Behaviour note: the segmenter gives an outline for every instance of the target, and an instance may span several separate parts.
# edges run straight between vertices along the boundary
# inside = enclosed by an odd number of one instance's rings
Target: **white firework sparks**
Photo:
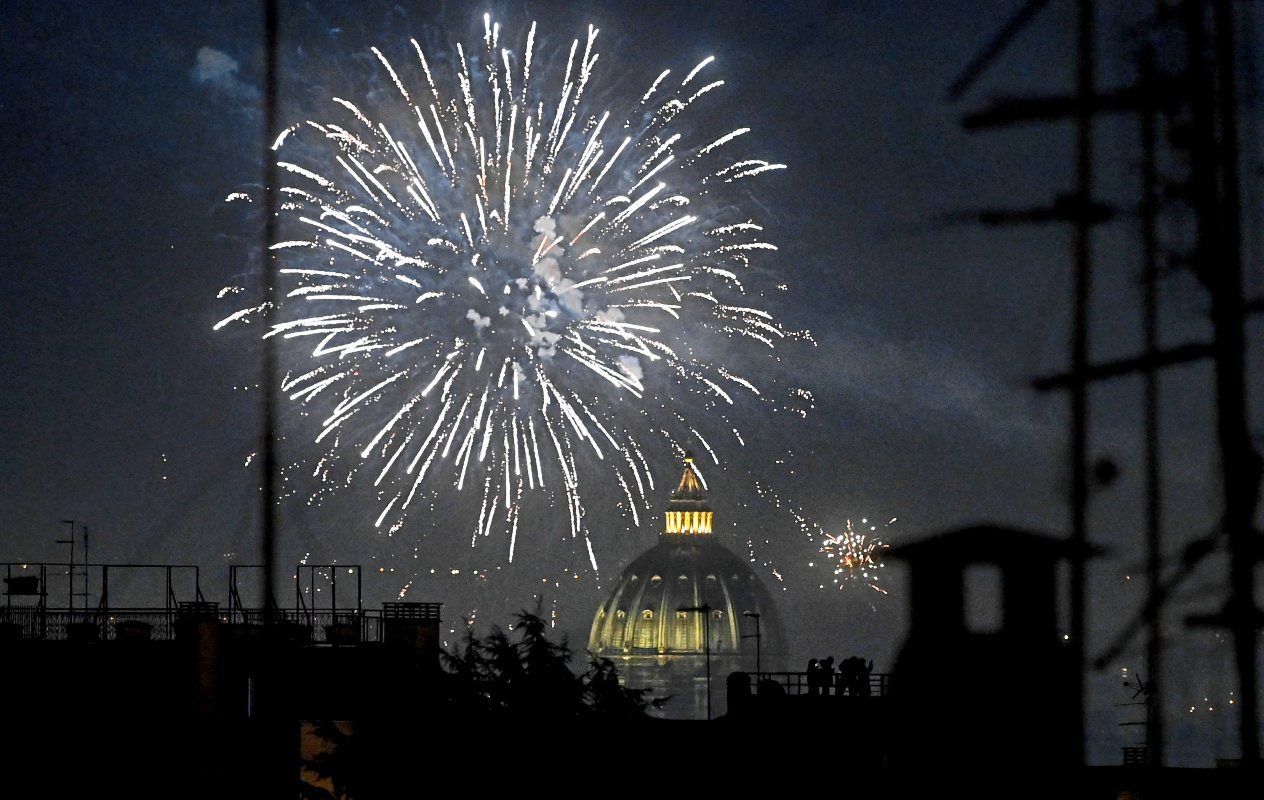
[[[877,523],[866,517],[861,519],[859,527],[850,518],[846,519],[844,531],[836,535],[828,533],[821,524],[801,509],[779,495],[763,482],[756,482],[756,493],[774,508],[790,515],[814,552],[806,566],[816,568],[818,555],[825,555],[825,565],[832,571],[832,584],[841,592],[852,586],[865,586],[885,595],[890,593],[881,584],[885,553],[890,547]],[[898,517],[893,517],[880,527],[885,531],[898,521]],[[825,589],[827,584],[819,583],[817,588]]]
[[[565,498],[571,537],[582,538],[594,569],[597,561],[585,525],[582,486],[613,480],[637,523],[655,486],[639,434],[663,435],[674,447],[699,446],[719,462],[693,413],[717,419],[741,443],[727,412],[738,395],[761,396],[754,382],[705,357],[707,340],[729,339],[769,350],[788,333],[743,285],[753,257],[776,248],[740,204],[744,193],[724,187],[785,166],[733,153],[750,129],[739,127],[706,133],[684,124],[690,110],[724,83],[705,79],[709,58],[679,78],[667,69],[623,112],[596,106],[596,29],[573,41],[563,62],[540,64],[534,23],[517,51],[501,44],[501,27],[485,17],[482,42],[437,59],[411,39],[406,61],[371,50],[390,87],[357,101],[334,97],[328,118],[304,120],[276,138],[282,240],[272,246],[281,277],[275,321],[265,336],[283,339],[290,365],[281,389],[318,424],[312,435],[325,454],[316,462],[315,476],[332,482],[330,464],[349,460],[346,480],[371,481],[382,501],[375,524],[395,532],[433,483],[480,497],[471,543],[503,530],[512,561],[524,495],[543,492]],[[258,317],[258,305],[236,311],[215,327]]]
[[[884,564],[881,554],[890,547],[876,536],[876,526],[868,525],[868,520],[862,520],[862,530],[857,530],[849,518],[844,531],[837,535],[826,534],[819,551],[833,562],[834,583],[841,589],[849,582],[857,581],[883,594],[888,593],[879,583]]]

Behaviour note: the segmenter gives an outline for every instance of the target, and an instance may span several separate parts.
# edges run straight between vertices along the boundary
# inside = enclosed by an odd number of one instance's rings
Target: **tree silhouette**
[[[483,728],[494,721],[512,724],[625,721],[648,718],[648,709],[660,707],[668,698],[650,698],[650,690],[622,687],[615,664],[610,659],[592,659],[586,671],[578,675],[571,669],[572,651],[564,637],[559,643],[549,638],[549,622],[537,611],[519,611],[509,632],[495,626],[481,639],[471,625],[451,650],[440,651],[442,670],[438,680],[439,712],[408,708],[366,709],[367,717],[350,728],[330,721],[317,722],[314,731],[330,745],[325,752],[303,763],[308,770],[332,785],[332,792],[304,783],[302,793],[304,800],[358,800],[382,796],[394,770],[408,763],[418,730],[410,734],[400,722],[409,718],[425,718],[456,733]]]
[[[651,688],[634,689],[625,687],[619,682],[617,670],[613,662],[607,658],[592,658],[588,671],[582,677],[584,707],[589,714],[600,717],[625,720],[644,719],[651,707],[657,709],[668,701],[670,697],[650,698]]]
[[[649,709],[661,706],[668,698],[651,698],[649,690],[625,688],[619,683],[616,666],[610,659],[593,659],[584,673],[576,674],[569,665],[574,654],[564,637],[560,643],[549,638],[549,622],[537,612],[523,610],[515,614],[511,633],[496,626],[481,640],[471,628],[466,631],[460,644],[442,654],[450,708],[463,714],[487,714],[517,717],[560,719],[611,715],[623,718],[645,717]]]
[[[485,714],[493,708],[487,679],[490,673],[489,655],[487,645],[476,637],[472,626],[467,628],[460,644],[449,651],[441,651],[441,660],[446,671],[446,680],[448,687],[446,698],[453,712],[460,716],[477,716]]]
[[[517,644],[521,667],[517,691],[514,695],[515,712],[528,714],[537,718],[562,718],[579,716],[583,710],[583,683],[570,669],[571,651],[565,637],[561,643],[552,642],[547,636],[548,624],[541,616],[523,610],[516,614],[514,630],[520,636]]]

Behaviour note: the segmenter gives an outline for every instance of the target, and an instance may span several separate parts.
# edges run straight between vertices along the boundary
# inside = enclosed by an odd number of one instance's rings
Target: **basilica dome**
[[[713,530],[713,512],[704,495],[704,485],[691,457],[686,457],[685,470],[666,510],[664,528],[657,543],[630,563],[594,616],[588,648],[595,655],[610,657],[662,657],[703,655],[709,633],[711,656],[748,654],[753,657],[757,645],[751,640],[758,632],[764,653],[771,654],[780,650],[780,628],[769,595],[748,563],[721,544]]]

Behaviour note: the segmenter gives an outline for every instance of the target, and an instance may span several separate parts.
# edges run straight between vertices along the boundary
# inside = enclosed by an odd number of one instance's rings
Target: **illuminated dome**
[[[631,562],[595,614],[588,645],[592,654],[609,657],[670,656],[696,656],[705,653],[705,626],[700,609],[707,606],[712,656],[750,654],[753,668],[754,643],[741,638],[755,633],[755,621],[743,614],[758,614],[764,654],[780,651],[779,626],[768,594],[748,563],[724,547],[713,532],[713,513],[704,496],[704,485],[691,457],[686,456],[685,470],[666,510],[664,529],[657,544]]]

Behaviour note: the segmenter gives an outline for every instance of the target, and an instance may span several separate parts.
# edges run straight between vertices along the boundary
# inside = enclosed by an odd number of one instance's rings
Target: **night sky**
[[[815,399],[806,416],[752,408],[743,421],[749,446],[725,451],[725,467],[703,460],[721,530],[733,551],[753,556],[788,625],[795,668],[810,656],[867,654],[888,670],[904,634],[903,576],[895,564],[883,569],[884,595],[858,584],[837,588],[796,513],[832,532],[865,519],[890,543],[985,519],[1058,533],[1066,530],[1066,400],[1030,391],[1030,378],[1067,365],[1070,230],[1056,226],[991,230],[948,219],[971,208],[1037,206],[1073,187],[1070,125],[964,134],[959,117],[996,94],[1067,89],[1072,81],[1072,3],[1055,2],[960,104],[945,100],[947,85],[1018,2],[728,2],[720,3],[365,3],[282,2],[281,118],[288,125],[335,94],[354,93],[381,76],[366,49],[404,47],[408,36],[475,43],[490,10],[516,44],[533,18],[554,51],[596,24],[602,82],[632,102],[664,67],[683,72],[713,54],[712,74],[729,81],[699,123],[751,127],[760,157],[789,166],[750,183],[748,197],[780,251],[759,259],[779,319],[816,340],[779,346],[777,361],[741,348],[718,355],[781,388],[806,387]],[[259,189],[262,13],[250,2],[164,4],[11,0],[0,13],[4,225],[0,226],[0,360],[7,387],[0,397],[0,526],[6,558],[62,560],[65,518],[90,526],[94,560],[201,563],[206,594],[223,600],[225,565],[257,560],[257,448],[259,408],[257,331],[211,328],[236,307],[216,297],[222,286],[258,287],[257,226],[224,198]],[[501,539],[470,547],[465,503],[442,504],[389,539],[373,528],[377,500],[353,488],[313,506],[296,499],[283,505],[282,562],[365,564],[367,601],[391,600],[411,580],[410,598],[445,601],[445,619],[498,623],[539,596],[577,646],[585,642],[593,608],[623,565],[652,542],[680,466],[660,447],[657,497],[638,531],[617,507],[618,491],[590,493],[585,502],[601,568],[596,576],[566,531],[563,506],[543,510],[511,566]],[[1094,389],[1091,451],[1120,465],[1120,480],[1093,493],[1092,538],[1108,550],[1091,570],[1090,655],[1103,648],[1143,598],[1140,380]],[[1226,703],[1233,688],[1227,640],[1179,627],[1183,615],[1220,607],[1222,560],[1212,560],[1187,583],[1173,605],[1168,696],[1172,763],[1201,766],[1236,752]],[[1172,554],[1214,524],[1219,500],[1207,367],[1192,365],[1167,374],[1163,409],[1167,540]],[[1099,268],[1093,300],[1093,355],[1123,356],[1141,349],[1136,216],[1126,213],[1095,237]],[[1142,668],[1140,637],[1125,658],[1091,678],[1089,754],[1096,763],[1118,760],[1122,667]],[[1135,124],[1118,119],[1099,124],[1099,194],[1123,207],[1136,202],[1138,145]],[[1205,335],[1204,298],[1189,276],[1176,274],[1162,284],[1167,342]],[[1107,85],[1130,80],[1126,34],[1143,1],[1101,17],[1101,80]],[[1249,186],[1247,207],[1249,296],[1260,287],[1257,186]],[[306,465],[311,429],[286,416],[285,462]],[[1256,109],[1247,110],[1245,163],[1259,162]],[[139,580],[116,591],[145,595]],[[1259,49],[1248,30],[1245,62]]]

